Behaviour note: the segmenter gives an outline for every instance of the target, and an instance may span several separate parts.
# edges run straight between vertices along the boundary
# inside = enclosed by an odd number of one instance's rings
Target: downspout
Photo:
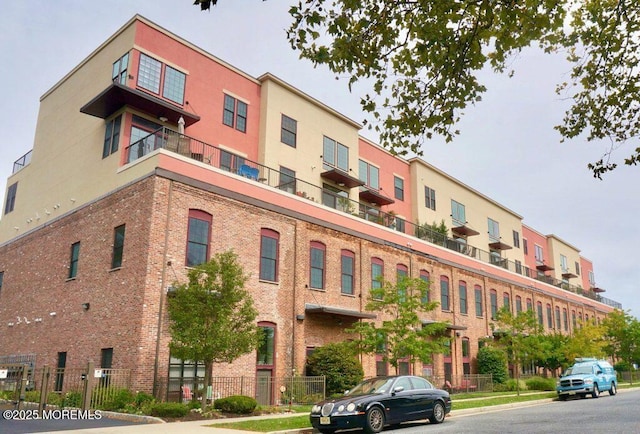
[[[157,329],[156,349],[155,352],[153,386],[153,394],[155,398],[158,387],[159,356],[162,327],[162,322],[165,294],[165,282],[168,263],[167,256],[169,233],[169,224],[171,217],[171,210],[173,187],[173,181],[169,181],[169,190],[166,216],[164,240],[164,244],[163,259],[161,281],[160,296]]]
[[[296,266],[297,262],[297,234],[298,222],[296,219],[294,227],[294,253],[294,261],[293,290],[292,313],[292,329],[291,364],[291,372],[293,377],[295,375],[296,365],[295,353],[296,345],[296,329],[298,325],[297,323],[296,304],[297,273],[298,271]]]

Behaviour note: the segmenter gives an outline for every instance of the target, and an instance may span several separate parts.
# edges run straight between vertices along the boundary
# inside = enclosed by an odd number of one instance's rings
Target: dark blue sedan
[[[314,428],[325,434],[331,433],[341,429],[363,428],[367,433],[379,433],[385,426],[399,424],[403,422],[426,419],[435,424],[443,422],[446,415],[451,411],[451,400],[448,392],[435,387],[425,379],[417,376],[387,376],[373,378],[362,382],[340,397],[326,400],[313,406],[310,416],[310,421]]]

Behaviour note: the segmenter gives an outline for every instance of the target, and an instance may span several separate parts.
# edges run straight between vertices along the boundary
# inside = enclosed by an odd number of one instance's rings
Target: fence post
[[[89,361],[87,367],[87,373],[83,374],[84,378],[83,379],[84,383],[83,394],[82,410],[85,411],[89,410],[91,407],[91,398],[93,382],[94,369],[94,365],[92,361]]]
[[[24,383],[29,380],[25,380],[26,369],[27,365],[23,365],[19,367],[16,386],[17,386],[17,409],[20,410],[23,408],[25,397],[26,399],[25,392],[25,385]]]
[[[39,414],[43,414],[47,401],[48,392],[50,375],[50,367],[45,365],[43,368],[42,378],[41,382],[40,393],[39,405],[38,410],[39,410]]]

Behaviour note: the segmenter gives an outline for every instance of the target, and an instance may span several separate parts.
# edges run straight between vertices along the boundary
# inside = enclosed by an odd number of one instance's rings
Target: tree
[[[406,359],[412,366],[419,360],[425,363],[430,363],[433,353],[443,353],[447,351],[446,343],[449,338],[445,336],[446,327],[444,323],[425,323],[420,318],[419,313],[433,311],[439,304],[428,300],[429,283],[423,279],[398,276],[398,281],[394,284],[388,281],[381,280],[381,287],[372,289],[365,310],[382,313],[382,321],[378,325],[374,322],[359,322],[346,331],[359,335],[357,339],[352,342],[357,352],[368,354],[382,354],[384,361],[390,363],[397,371],[399,362]]]
[[[640,47],[640,3],[632,0],[429,0],[415,1],[391,0],[304,0],[289,8],[293,21],[287,32],[291,47],[316,65],[325,65],[338,76],[347,75],[349,88],[356,82],[367,81],[372,90],[361,99],[361,107],[372,119],[364,123],[377,131],[384,147],[400,155],[410,152],[420,155],[423,142],[438,134],[450,142],[459,132],[456,128],[465,108],[480,102],[486,87],[478,80],[478,72],[489,67],[496,73],[504,73],[518,54],[531,45],[537,45],[547,53],[563,52],[572,66],[570,79],[557,85],[557,93],[572,102],[561,125],[555,126],[565,140],[584,134],[588,141],[606,139],[612,142],[600,161],[587,165],[597,179],[618,165],[611,161],[612,152],[629,139],[637,138],[640,132],[640,85],[640,72],[636,55]],[[640,164],[640,146],[624,162],[629,165]],[[197,0],[193,3],[206,11],[218,0]]]
[[[337,393],[342,393],[356,385],[363,379],[364,375],[362,366],[351,348],[344,343],[332,343],[316,348],[313,352],[307,359],[306,367],[308,376],[325,376],[326,380],[326,394],[330,396]]]
[[[492,382],[495,384],[504,384],[508,378],[507,365],[507,358],[504,349],[495,347],[491,345],[486,345],[478,349],[478,370],[479,374],[492,374]]]
[[[609,313],[602,323],[605,330],[605,334],[606,342],[605,349],[612,358],[624,361],[630,368],[636,361],[640,360],[640,322],[634,317],[627,312],[620,310],[615,310]]]
[[[539,337],[541,333],[540,326],[533,310],[524,311],[514,315],[507,305],[496,313],[496,323],[497,327],[494,331],[497,345],[503,347],[506,351],[509,362],[514,368],[517,394],[520,395],[519,374],[522,363],[529,360],[534,360],[540,357],[542,350]]]
[[[244,288],[247,278],[234,251],[226,251],[215,255],[210,261],[193,268],[188,272],[188,282],[178,286],[168,299],[169,326],[172,340],[169,346],[173,356],[181,359],[202,362],[205,368],[204,387],[212,385],[212,371],[214,363],[231,363],[239,357],[255,349],[258,345],[261,331],[255,322],[257,315],[251,296]]]
[[[581,357],[593,357],[600,358],[606,355],[604,348],[605,344],[605,331],[602,325],[595,324],[591,322],[582,322],[579,327],[575,327],[572,334],[568,339],[562,350],[565,362],[562,366],[564,370],[573,364],[576,358]]]

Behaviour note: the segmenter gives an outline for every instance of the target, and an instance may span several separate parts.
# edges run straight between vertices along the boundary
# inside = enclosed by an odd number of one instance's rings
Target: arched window
[[[384,275],[384,263],[382,259],[375,257],[371,259],[371,288],[375,290],[382,288],[383,281]],[[375,299],[382,299],[378,296],[374,296]]]
[[[491,319],[495,320],[497,315],[498,307],[497,296],[497,292],[495,289],[491,289],[490,292],[490,301],[491,315]]]
[[[341,292],[344,294],[353,295],[355,283],[354,279],[355,273],[355,253],[351,251],[343,249],[341,252]]]
[[[420,279],[427,283],[424,291],[422,295],[422,302],[425,303],[429,303],[430,299],[430,276],[428,271],[424,270],[420,270]]]
[[[465,314],[469,313],[468,312],[467,290],[467,286],[465,281],[459,281],[459,295],[460,313]]]
[[[450,305],[449,282],[449,278],[446,276],[440,276],[441,302],[441,309],[444,311],[450,311]]]

